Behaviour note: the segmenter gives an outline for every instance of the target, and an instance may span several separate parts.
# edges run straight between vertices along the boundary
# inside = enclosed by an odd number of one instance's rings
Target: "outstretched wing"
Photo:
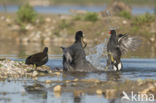
[[[71,67],[72,60],[72,56],[71,56],[69,48],[67,48],[61,47],[63,51],[63,67],[66,72],[67,70],[69,70],[67,71],[72,70],[72,65]]]
[[[63,51],[63,55],[66,61],[66,62],[71,63],[72,61],[72,55],[71,57],[70,52],[68,48],[61,47]]]
[[[127,34],[119,34],[118,37],[118,41],[120,49],[122,53],[123,54],[130,50],[135,51],[137,49],[141,42],[141,40],[140,40],[136,37],[131,37]]]

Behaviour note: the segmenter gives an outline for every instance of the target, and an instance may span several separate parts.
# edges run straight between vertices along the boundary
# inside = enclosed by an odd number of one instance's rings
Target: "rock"
[[[137,82],[138,82],[138,86],[140,86],[145,82],[141,79],[138,79]]]
[[[26,25],[25,29],[28,30],[33,30],[34,28],[31,24],[27,24],[29,25]]]
[[[6,22],[9,23],[11,23],[11,20],[8,18],[6,18]]]
[[[151,42],[154,42],[156,38],[154,36],[150,38]]]
[[[47,17],[46,19],[45,17],[45,22],[51,22],[51,18]]]
[[[32,76],[35,77],[39,74],[38,73],[37,71],[33,71],[33,72]]]
[[[61,88],[62,89],[60,85],[58,85],[54,87],[53,90],[55,92],[61,92]]]
[[[122,21],[123,24],[127,24],[127,21],[125,20]]]
[[[48,37],[44,38],[44,43],[48,43],[52,40]]]
[[[112,99],[116,97],[117,96],[116,93],[117,92],[116,89],[107,89],[105,92],[105,97],[109,99]]]
[[[59,72],[54,72],[55,75],[60,76],[62,74]]]
[[[51,84],[53,82],[50,80],[46,80],[45,83],[47,84]]]
[[[24,86],[25,90],[29,92],[36,91],[42,91],[46,88],[41,84],[34,84],[32,85]]]
[[[148,92],[156,93],[156,86],[152,84],[148,84],[148,87],[141,91],[140,93],[145,94],[150,93]]]
[[[23,37],[22,40],[23,43],[26,44],[28,43],[29,39],[27,37]]]
[[[74,94],[73,92],[74,96],[74,97],[78,97],[84,94],[85,93],[81,90],[74,90]]]
[[[1,20],[5,20],[5,17],[3,16],[0,17]]]
[[[76,82],[80,79],[76,78],[72,81]]]
[[[71,82],[68,80],[65,81],[67,84]]]
[[[11,29],[12,30],[19,30],[21,28],[17,25],[13,25]]]
[[[97,89],[96,92],[97,95],[102,95],[103,93],[104,92],[100,89]]]

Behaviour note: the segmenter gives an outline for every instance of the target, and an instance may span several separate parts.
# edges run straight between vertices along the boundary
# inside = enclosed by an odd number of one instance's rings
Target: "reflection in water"
[[[116,81],[121,80],[121,76],[120,78],[121,73],[119,72],[106,72],[106,77],[107,79],[105,80],[110,81]]]
[[[28,79],[24,80],[23,79],[18,81],[10,81],[12,82],[6,81],[4,82],[0,81],[0,103],[30,103],[82,103],[94,103],[98,101],[102,101],[104,103],[122,103],[117,99],[108,99],[102,96],[100,97],[96,96],[98,95],[88,94],[82,95],[82,91],[78,90],[75,90],[71,92],[61,92],[61,94],[57,94],[53,93],[52,88],[47,88],[50,87],[45,84],[44,85],[44,89],[40,91],[30,91],[24,88],[31,86],[24,83],[26,80],[27,84],[32,84],[34,81]],[[59,78],[55,76],[53,77],[54,76],[39,77],[38,81],[39,80],[42,82],[46,80],[52,80],[56,81],[73,80],[76,78],[81,79],[91,79],[93,78],[98,79],[104,81],[116,81],[128,79],[137,80],[138,78],[145,79],[156,79],[156,69],[155,65],[156,61],[155,59],[122,59],[124,67],[123,71],[119,72],[112,72],[92,73],[78,73],[80,72],[74,73],[63,73]],[[61,54],[62,52],[60,48],[59,48],[61,44],[45,44],[31,43],[26,45],[24,44],[16,44],[12,42],[8,42],[4,44],[6,45],[1,45],[4,43],[0,43],[0,53],[1,57],[7,55],[15,55],[18,57],[24,57],[35,52],[42,51],[42,49],[46,46],[48,46],[50,50],[49,49],[49,54]],[[155,49],[156,49],[154,46],[145,45],[140,48],[135,52],[131,52],[126,55],[125,57],[133,57],[131,56],[142,57],[154,58],[156,57],[155,53]],[[48,66],[49,64],[51,68],[55,65],[54,64],[58,66],[62,65],[62,61],[55,58],[56,59],[49,60]],[[25,89],[26,91],[24,95],[21,91],[21,90]],[[57,83],[53,83],[49,86],[53,86],[57,85]],[[2,101],[7,98],[11,101]]]
[[[18,43],[11,41],[0,41],[0,56],[3,57],[10,55],[8,56],[13,56],[17,57],[24,58],[28,55],[38,52],[42,51],[45,46],[47,46],[49,49],[48,54],[51,55],[62,55],[62,50],[60,48],[61,45],[68,45],[68,43],[63,43],[65,44],[59,43],[61,44],[50,43],[44,44],[34,43],[30,43],[26,44]],[[123,56],[127,58],[128,57],[146,58],[155,58],[156,56],[155,52],[156,50],[156,46],[155,48],[154,43],[152,47],[151,44],[142,44],[142,46],[141,47],[136,50],[138,51],[133,52],[129,52],[125,55]],[[105,58],[105,48],[106,50],[105,46],[106,42],[104,42],[104,44],[102,43],[95,46],[96,45],[89,45],[89,47],[85,50],[90,50],[86,54],[90,56],[86,57],[92,60],[90,61],[97,66],[103,67],[103,64],[98,65],[95,63],[99,62],[101,57]],[[93,58],[95,59],[93,60],[92,58]],[[93,57],[91,56],[95,56]],[[95,48],[92,48],[93,47]]]
[[[89,73],[83,72],[64,72],[62,76],[63,80],[72,80],[76,78],[82,79],[86,77]]]

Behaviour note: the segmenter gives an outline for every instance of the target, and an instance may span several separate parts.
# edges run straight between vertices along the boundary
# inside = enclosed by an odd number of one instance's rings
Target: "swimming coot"
[[[95,69],[86,59],[86,55],[84,49],[85,48],[87,44],[83,41],[83,32],[81,31],[77,31],[75,35],[75,42],[70,46],[66,48],[65,47],[61,47],[63,51],[63,67],[64,71],[85,71],[89,72],[90,71],[94,71]],[[84,47],[83,45],[84,43]]]
[[[41,66],[47,63],[48,61],[48,47],[45,47],[43,51],[44,52],[36,53],[34,54],[29,56],[29,57],[26,58],[25,64],[31,65],[30,64],[37,66],[35,67]]]
[[[112,68],[116,71],[117,71],[121,70],[123,66],[121,60],[120,60],[122,55],[128,51],[129,50],[136,50],[136,49],[140,44],[140,40],[136,37],[130,37],[126,34],[122,34],[116,35],[116,31],[115,30],[111,30],[110,32],[110,36],[109,40],[107,44],[107,51],[108,55],[107,66],[108,67],[112,66],[110,67]]]

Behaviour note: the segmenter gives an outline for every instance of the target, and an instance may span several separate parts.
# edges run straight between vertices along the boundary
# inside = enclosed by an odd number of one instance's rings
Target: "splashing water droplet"
[[[104,70],[106,63],[102,62],[101,64],[101,61],[102,59],[107,58],[107,49],[106,45],[107,43],[107,39],[104,39],[106,40],[102,43],[97,45],[93,48],[89,49],[88,53],[89,51],[89,55],[87,56],[86,57],[87,60],[94,66],[98,69],[100,70]]]

